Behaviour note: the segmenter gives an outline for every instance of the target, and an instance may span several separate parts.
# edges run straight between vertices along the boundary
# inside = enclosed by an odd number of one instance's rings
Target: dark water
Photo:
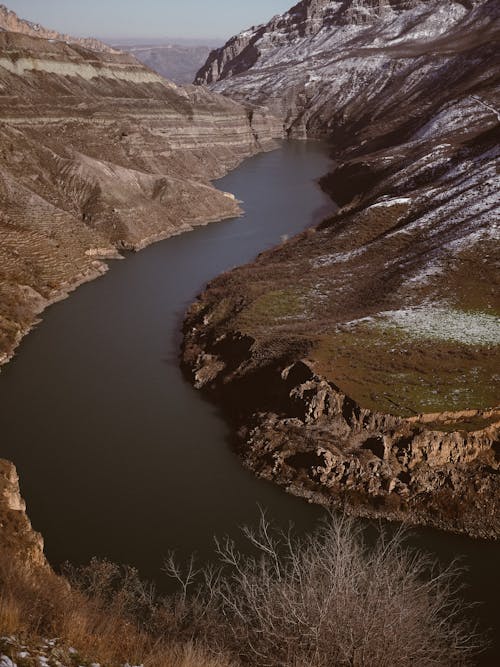
[[[17,356],[0,373],[0,455],[16,462],[32,523],[44,535],[47,555],[55,566],[65,560],[84,563],[94,554],[137,565],[145,576],[157,579],[164,555],[171,549],[204,554],[212,548],[213,533],[235,532],[238,525],[256,520],[259,504],[269,508],[281,522],[292,518],[302,526],[311,522],[319,512],[248,473],[227,446],[228,429],[216,411],[182,377],[178,363],[181,317],[205,283],[223,271],[253,258],[259,252],[311,224],[330,203],[313,180],[325,173],[329,162],[324,144],[287,143],[282,150],[256,156],[219,183],[244,201],[245,218],[216,223],[167,240],[113,263],[107,276],[81,287],[68,299],[46,310],[43,323],[24,340]]]
[[[206,282],[221,272],[251,259],[259,252],[321,219],[332,204],[313,182],[328,170],[327,146],[320,143],[289,142],[280,151],[256,156],[218,183],[244,201],[245,217],[218,223],[157,244],[112,265],[107,276],[83,286],[67,300],[48,309],[43,323],[23,341],[18,355],[0,374],[0,456],[14,461],[19,471],[23,492],[34,527],[44,534],[48,559],[56,566],[66,560],[81,564],[95,555],[136,565],[145,577],[161,582],[163,556],[173,548],[183,555],[196,551],[203,560],[212,552],[213,533],[238,535],[238,526],[256,522],[260,504],[277,523],[285,526],[291,519],[301,531],[313,527],[322,511],[288,495],[244,470],[227,445],[228,429],[215,408],[201,397],[183,378],[177,364],[182,314]],[[491,624],[495,618],[498,596],[499,546],[428,531],[418,531],[415,542],[439,554],[444,563],[459,555],[471,570],[466,576],[472,598],[488,602],[477,612]]]

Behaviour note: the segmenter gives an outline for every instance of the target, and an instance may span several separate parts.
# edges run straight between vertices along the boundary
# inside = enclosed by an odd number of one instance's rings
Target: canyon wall
[[[139,249],[152,242],[208,222],[241,214],[233,195],[217,191],[209,181],[225,174],[247,156],[276,147],[274,139],[282,136],[282,123],[259,108],[249,108],[216,94],[194,87],[180,88],[151,71],[126,54],[90,50],[78,44],[38,38],[6,31],[0,33],[0,290],[0,362],[5,362],[44,308],[83,282],[99,275],[106,270],[105,258],[118,257],[121,249]]]
[[[338,0],[305,0],[267,24],[242,32],[212,54],[196,80],[233,98],[268,104],[283,120],[288,136],[329,138],[335,165],[321,183],[341,208],[337,214],[320,225],[212,282],[186,319],[185,365],[195,383],[229,406],[238,436],[236,445],[246,463],[257,472],[314,501],[346,507],[355,513],[399,518],[488,537],[500,535],[499,456],[500,305],[498,223],[500,87],[497,49],[500,33],[498,3],[487,0],[469,2]]]

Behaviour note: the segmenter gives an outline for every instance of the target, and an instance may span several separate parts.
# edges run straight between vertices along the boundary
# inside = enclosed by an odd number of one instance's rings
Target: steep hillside
[[[243,32],[228,41],[225,46],[212,52],[207,62],[197,75],[196,84],[209,83],[213,89],[238,98],[268,103],[283,116],[289,133],[298,136],[324,135],[326,129],[338,134],[344,128],[350,132],[375,121],[393,122],[403,115],[409,120],[453,97],[455,86],[463,76],[461,60],[486,58],[485,49],[493,56],[498,36],[499,7],[497,0],[445,0],[303,0],[282,16],[275,17],[270,23]],[[428,98],[431,84],[439,93],[437,98]],[[448,86],[441,88],[438,83],[446,79]],[[400,108],[394,109],[395,100]]]
[[[342,207],[334,218],[212,283],[186,319],[185,361],[198,386],[211,387],[233,404],[237,386],[246,399],[230,411],[237,416],[242,456],[254,470],[315,501],[349,506],[355,512],[398,517],[480,535],[500,535],[498,467],[500,344],[498,125],[500,118],[498,51],[499,26],[497,2],[388,2],[307,0],[272,22],[238,35],[210,58],[197,80],[217,80],[211,88],[233,96],[268,103],[283,119],[290,135],[330,138],[336,164],[333,173],[323,179],[323,186]],[[269,392],[256,392],[263,379]]]
[[[0,32],[0,360],[7,360],[42,308],[82,282],[98,275],[107,268],[101,259],[117,256],[119,249],[137,249],[159,239],[217,219],[238,215],[239,206],[232,196],[213,189],[209,181],[224,174],[250,154],[273,147],[273,138],[282,136],[281,124],[271,117],[199,88],[179,88],[146,68],[129,55],[88,50],[78,45],[41,39],[10,32]]]

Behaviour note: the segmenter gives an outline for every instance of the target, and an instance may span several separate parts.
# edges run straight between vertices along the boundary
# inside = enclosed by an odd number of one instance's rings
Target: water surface
[[[85,562],[94,555],[137,565],[145,577],[158,579],[164,555],[171,549],[205,554],[212,550],[212,534],[236,533],[238,525],[255,521],[259,505],[270,509],[280,523],[291,519],[305,527],[320,512],[248,473],[227,446],[228,429],[215,408],[185,381],[179,369],[180,328],[185,310],[208,281],[225,270],[254,258],[257,253],[278,243],[283,235],[292,235],[318,220],[332,204],[314,182],[328,167],[327,147],[320,143],[289,142],[277,151],[255,156],[218,184],[244,201],[245,217],[218,223],[166,240],[112,264],[107,275],[78,289],[70,298],[47,309],[43,322],[23,342],[17,356],[0,374],[1,455],[16,463],[32,523],[44,536],[48,558],[56,566],[64,561]]]
[[[144,576],[161,583],[163,556],[173,548],[183,555],[196,551],[202,561],[212,553],[213,533],[238,535],[238,526],[256,521],[260,504],[279,525],[293,521],[301,531],[313,527],[321,511],[246,472],[228,446],[228,429],[215,407],[205,401],[182,377],[178,361],[182,315],[206,282],[223,271],[252,259],[257,253],[320,220],[333,205],[314,182],[328,170],[328,147],[316,142],[286,142],[280,150],[254,157],[219,182],[219,186],[241,198],[246,214],[242,218],[216,223],[159,243],[112,265],[107,275],[78,289],[69,299],[46,310],[43,323],[23,341],[18,355],[0,374],[0,455],[17,464],[32,525],[44,535],[48,558],[55,567],[66,560],[82,564],[95,555],[136,565]],[[469,597],[487,602],[477,613],[490,624],[495,622],[498,593],[499,545],[423,530],[416,532],[414,542],[437,553],[445,563],[460,555],[471,571],[463,578],[470,586]],[[483,664],[494,664],[493,651]]]

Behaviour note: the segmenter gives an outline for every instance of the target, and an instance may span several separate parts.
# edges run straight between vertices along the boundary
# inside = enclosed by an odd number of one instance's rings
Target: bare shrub
[[[479,638],[464,619],[464,607],[457,595],[459,570],[454,566],[440,570],[433,559],[407,549],[402,531],[390,537],[381,529],[375,547],[366,546],[362,531],[351,519],[332,517],[316,533],[297,542],[287,533],[273,531],[263,516],[258,531],[244,530],[256,553],[252,556],[242,554],[231,540],[218,543],[217,549],[223,568],[217,572],[204,573],[204,580],[194,594],[195,605],[190,620],[204,642],[215,650],[226,650],[245,664],[262,667],[295,666],[325,667],[348,665],[363,667],[414,667],[434,665],[465,665],[481,647]],[[172,575],[188,585],[193,578],[192,567],[185,579],[171,558],[166,567]],[[184,588],[181,597],[189,611],[191,601]]]
[[[381,529],[375,546],[368,546],[360,525],[347,518],[331,516],[317,532],[299,540],[289,532],[273,531],[263,516],[257,530],[244,529],[251,546],[251,555],[241,552],[230,539],[217,542],[218,566],[197,568],[192,558],[182,569],[171,555],[166,564],[167,572],[179,582],[178,594],[160,598],[152,586],[142,583],[136,570],[95,559],[86,567],[67,567],[63,578],[46,571],[38,574],[20,572],[8,559],[0,559],[0,633],[42,637],[56,636],[78,649],[79,653],[110,667],[121,667],[125,662],[152,667],[225,667],[247,665],[254,667],[418,667],[467,665],[481,647],[481,641],[464,618],[464,607],[458,596],[458,568],[439,569],[434,559],[408,549],[402,531],[390,537]]]

